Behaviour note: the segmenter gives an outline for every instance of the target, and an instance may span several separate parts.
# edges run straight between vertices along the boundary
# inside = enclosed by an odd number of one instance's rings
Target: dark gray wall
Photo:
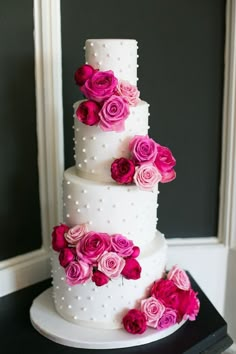
[[[39,248],[41,244],[40,212],[39,205],[37,160],[36,125],[35,92],[34,65],[33,22],[33,2],[28,0],[0,1],[0,129],[0,166],[1,170],[0,183],[0,223],[1,227],[0,242],[0,261]]]
[[[168,1],[150,0],[146,1],[122,0],[117,1],[103,0],[96,2],[73,0],[61,0],[62,18],[63,78],[64,109],[65,117],[65,155],[67,167],[74,164],[73,156],[72,103],[82,97],[73,82],[73,74],[77,67],[84,63],[83,45],[87,38],[133,38],[139,41],[139,87],[142,99],[150,103],[150,135],[156,140],[172,149],[177,160],[177,179],[172,183],[160,186],[160,193],[158,214],[159,220],[159,229],[165,233],[167,237],[180,236],[211,236],[217,234],[221,140],[223,73],[225,23],[225,0],[192,0]]]

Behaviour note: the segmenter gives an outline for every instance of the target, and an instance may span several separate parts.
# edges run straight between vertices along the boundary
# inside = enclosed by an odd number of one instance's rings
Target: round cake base
[[[30,317],[33,327],[42,335],[55,342],[66,346],[89,349],[111,349],[129,347],[141,345],[156,341],[171,334],[180,328],[185,322],[184,321],[160,332],[150,328],[140,335],[134,335],[130,334],[123,329],[111,330],[86,328],[69,322],[62,318],[56,311],[52,297],[52,288],[49,288],[38,296],[33,302],[30,311]]]

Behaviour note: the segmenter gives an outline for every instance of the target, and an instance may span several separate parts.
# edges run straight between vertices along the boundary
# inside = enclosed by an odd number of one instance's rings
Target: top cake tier
[[[102,71],[112,70],[115,76],[120,80],[124,80],[129,81],[132,85],[137,85],[137,41],[130,39],[87,39],[85,45],[85,55],[86,63]]]

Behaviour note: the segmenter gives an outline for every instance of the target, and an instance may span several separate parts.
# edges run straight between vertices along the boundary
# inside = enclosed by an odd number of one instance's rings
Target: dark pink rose
[[[166,172],[171,171],[176,164],[176,161],[171,152],[169,148],[156,144],[157,148],[157,153],[155,161],[155,165],[156,165],[161,174]]]
[[[108,234],[104,233],[96,233],[92,231],[90,231],[84,236],[76,246],[76,250],[78,258],[89,264],[91,264],[96,265],[99,257],[106,251],[109,251],[111,247],[111,242],[110,237]]]
[[[132,85],[127,81],[122,80],[118,82],[118,84],[116,94],[120,95],[121,96],[126,100],[128,104],[132,106],[135,106],[139,103],[140,99],[139,100],[140,93],[136,86]]]
[[[109,279],[109,277],[108,277],[103,273],[100,271],[98,270],[94,272],[92,276],[92,281],[98,286],[102,286],[108,283]]]
[[[165,306],[158,300],[154,297],[150,297],[141,301],[141,311],[145,314],[147,321],[147,325],[150,327],[157,328],[159,320],[163,314],[165,310]]]
[[[100,120],[99,125],[102,130],[107,131],[114,131],[119,132],[124,131],[125,127],[125,120],[128,118],[129,114],[129,107],[125,100],[122,97],[114,95],[110,97],[104,102],[102,107],[99,113]]]
[[[170,308],[166,308],[163,314],[159,320],[158,324],[157,329],[160,330],[168,328],[173,325],[176,324],[177,320],[177,312],[174,310]]]
[[[136,135],[131,140],[129,144],[129,148],[131,152],[133,158],[136,164],[141,164],[147,162],[154,162],[156,158],[157,154],[157,146],[156,142],[152,139],[148,137],[148,135],[144,136]]]
[[[134,309],[130,310],[129,310],[127,314],[124,316],[123,320],[123,324],[126,331],[132,334],[140,334],[144,333],[147,327],[146,319],[145,314],[138,310]]]
[[[64,224],[60,224],[59,226],[55,226],[53,229],[52,236],[52,247],[54,250],[59,252],[68,245],[64,236],[66,232],[67,232],[69,228],[68,226]]]
[[[66,276],[66,280],[69,285],[83,284],[89,280],[92,274],[92,268],[89,264],[82,261],[73,261],[69,263],[69,265],[65,268]]]
[[[60,251],[59,260],[61,266],[65,268],[66,267],[67,267],[69,263],[75,260],[75,255],[76,257],[75,250],[71,248],[65,248]]]
[[[110,278],[117,278],[121,273],[121,272],[125,265],[125,260],[116,253],[114,252],[106,252],[99,258],[98,263],[98,270],[99,270]]]
[[[161,175],[157,168],[153,164],[149,163],[145,163],[136,168],[136,171],[134,175],[134,181],[138,188],[145,191],[152,191],[156,184],[161,181],[162,176]]]
[[[121,158],[114,160],[114,161],[111,166],[111,175],[112,177],[117,183],[122,184],[127,184],[132,183],[134,174],[135,172],[135,166],[132,160],[130,160],[126,158]]]
[[[111,242],[112,250],[122,257],[127,257],[132,255],[134,245],[132,240],[128,240],[125,236],[118,234],[113,234],[111,238]]]
[[[141,271],[142,269],[140,265],[136,259],[132,258],[127,258],[125,261],[125,265],[121,273],[126,279],[131,279],[135,280],[139,279],[141,275]]]
[[[77,85],[80,86],[84,85],[84,83],[97,71],[90,65],[87,64],[83,65],[75,71],[74,78]]]
[[[194,321],[196,318],[199,312],[200,306],[200,302],[198,298],[197,297],[197,293],[192,290],[194,289],[191,289],[187,291],[180,291],[180,295],[179,293],[180,299],[180,303],[179,310],[181,317],[186,320],[188,319],[192,321]]]
[[[109,70],[110,71],[98,71],[93,74],[88,80],[87,79],[82,87],[81,85],[81,90],[84,95],[89,99],[99,102],[103,101],[111,96],[114,92],[116,88],[118,81],[116,77],[114,75],[113,71]]]
[[[162,173],[162,178],[160,182],[165,183],[166,183],[170,182],[176,178],[176,173],[173,168],[172,170],[165,172]]]
[[[133,251],[131,255],[131,258],[137,258],[139,256],[140,252],[140,248],[138,246],[134,246],[133,249]]]
[[[68,230],[69,231],[65,233],[65,238],[67,242],[71,245],[75,246],[79,241],[87,232],[87,225],[85,224],[79,224],[81,225],[76,225]]]
[[[93,101],[87,100],[89,101],[85,101],[81,102],[76,111],[76,115],[78,119],[78,120],[87,125],[92,126],[98,124],[99,120],[100,120],[99,115],[100,108],[99,104]]]
[[[176,286],[171,280],[165,279],[160,279],[159,281],[155,282],[154,283],[151,289],[151,295],[153,296],[160,301],[166,306],[164,307],[172,308],[178,311],[180,303],[179,290]]]
[[[172,267],[167,276],[167,279],[172,280],[177,287],[182,290],[189,290],[191,286],[189,278],[185,271],[178,267],[178,265],[176,265]]]

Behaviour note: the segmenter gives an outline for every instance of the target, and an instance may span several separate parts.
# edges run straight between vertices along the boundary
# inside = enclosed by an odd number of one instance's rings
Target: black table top
[[[232,344],[232,340],[227,334],[227,325],[225,321],[217,311],[190,275],[192,286],[194,290],[198,292],[201,305],[200,312],[196,321],[192,322],[188,321],[177,331],[171,335],[158,341],[148,344],[131,348],[102,350],[97,350],[73,348],[68,347],[57,344],[40,335],[31,325],[29,314],[29,310],[33,301],[39,294],[50,286],[50,280],[44,281],[4,297],[0,298],[0,354],[26,354],[30,353],[37,354],[73,354],[77,353],[82,354],[96,353],[117,354],[128,354],[132,353],[153,354],[196,354],[203,353],[214,354],[221,353]]]

